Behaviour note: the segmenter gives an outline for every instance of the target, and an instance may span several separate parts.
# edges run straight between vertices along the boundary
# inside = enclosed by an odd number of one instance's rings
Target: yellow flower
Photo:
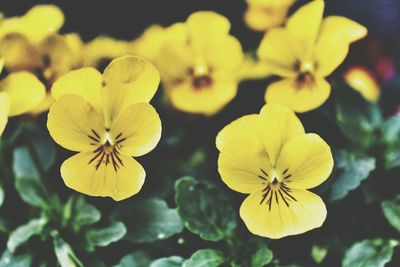
[[[254,114],[241,117],[225,127],[217,136],[216,143],[219,152],[218,168],[222,179],[231,189],[246,194],[250,194],[243,202],[240,209],[240,215],[250,232],[256,235],[272,238],[281,238],[286,236],[299,234],[321,226],[326,218],[327,211],[324,203],[320,197],[307,190],[317,186],[328,178],[333,168],[333,160],[330,148],[318,135],[305,132],[301,123],[291,110],[279,105],[267,104],[262,109],[260,114]]]
[[[47,88],[50,88],[53,83],[56,79],[70,70],[79,67],[81,64],[80,52],[82,43],[79,36],[75,34],[60,35],[57,33],[64,23],[64,17],[62,11],[55,6],[49,5],[38,5],[31,9],[24,15],[20,17],[5,18],[0,23],[0,46],[1,52],[4,58],[4,65],[6,69],[12,72],[19,71],[28,71],[37,75]],[[49,94],[39,106],[30,112],[34,113],[39,113],[47,110],[52,102]]]
[[[45,97],[45,87],[33,74],[26,72],[15,72],[8,75],[7,77],[0,81],[0,136],[2,133],[6,125],[8,116],[9,117],[17,116],[30,111],[36,107]]]
[[[101,36],[94,39],[85,45],[83,49],[83,66],[90,66],[94,67],[99,68],[105,67],[112,59],[129,54],[128,51],[128,42],[120,40],[105,36]]]
[[[288,10],[295,0],[247,0],[248,8],[245,14],[245,21],[250,28],[257,31],[265,31],[283,24],[286,18]]]
[[[359,66],[355,66],[350,69],[344,74],[344,78],[347,83],[354,89],[360,93],[365,99],[371,102],[375,102],[379,99],[380,95],[380,89],[375,77],[369,70],[363,67]]]
[[[271,72],[284,78],[280,81],[274,82],[268,86],[265,98],[267,103],[278,103],[284,105],[297,112],[305,112],[316,108],[323,104],[329,96],[331,88],[325,77],[331,74],[343,61],[347,55],[351,43],[365,36],[367,32],[366,28],[359,24],[346,18],[337,16],[330,16],[322,19],[324,4],[323,0],[315,0],[302,7],[289,18],[284,28],[277,28],[267,32],[258,49],[258,56],[268,64]]]
[[[63,162],[61,169],[61,175],[66,185],[79,192],[93,196],[108,196],[117,201],[125,199],[139,192],[144,182],[145,172],[143,168],[133,157],[141,156],[151,151],[157,144],[161,135],[161,124],[158,114],[149,102],[155,93],[159,84],[159,74],[155,67],[146,61],[137,57],[127,56],[113,60],[107,67],[102,75],[94,68],[88,67],[72,71],[57,80],[52,88],[52,94],[56,101],[49,110],[47,126],[52,137],[57,143],[65,148],[79,153]]]
[[[238,82],[237,76],[243,59],[243,53],[239,41],[229,33],[230,23],[225,17],[213,12],[202,11],[192,14],[185,23],[177,23],[170,26],[167,30],[164,44],[156,63],[161,73],[163,83],[168,97],[173,106],[182,111],[210,115],[216,113],[235,97],[237,92]]]
[[[138,55],[147,59],[151,61],[155,61],[160,52],[165,40],[166,30],[162,27],[158,25],[152,25],[144,31],[142,35],[138,38],[130,42],[128,49],[128,53],[134,55]]]

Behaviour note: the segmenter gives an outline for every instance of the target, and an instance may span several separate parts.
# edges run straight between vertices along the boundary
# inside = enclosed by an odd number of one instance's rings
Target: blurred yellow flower
[[[243,202],[240,209],[240,215],[249,230],[253,234],[276,239],[291,235],[300,234],[321,226],[326,218],[327,211],[324,203],[320,197],[307,190],[318,186],[328,178],[333,168],[333,159],[329,145],[316,134],[306,134],[301,123],[292,111],[280,105],[268,104],[262,108],[260,114],[254,114],[241,117],[225,127],[217,136],[216,145],[220,152],[218,162],[218,169],[222,179],[231,189],[244,194],[250,194]]]
[[[7,118],[23,114],[32,110],[45,98],[45,87],[34,75],[28,72],[15,72],[8,75],[4,79],[0,81],[0,135],[2,134],[7,122]]]
[[[48,117],[47,127],[54,140],[60,145],[67,149],[80,153],[64,161],[61,167],[61,175],[66,185],[79,192],[93,196],[108,196],[117,201],[125,199],[139,192],[144,182],[145,172],[143,168],[133,157],[141,156],[153,150],[161,137],[161,122],[156,111],[149,103],[158,88],[160,79],[159,74],[155,67],[143,59],[131,56],[125,56],[112,61],[102,74],[92,67],[88,67],[72,71],[57,80],[52,88],[52,93],[56,101],[50,109]]]
[[[324,4],[323,0],[315,0],[302,7],[289,18],[284,28],[276,28],[266,33],[257,51],[259,58],[267,64],[273,74],[283,77],[280,81],[274,82],[268,86],[265,98],[267,103],[278,103],[284,105],[297,112],[305,112],[316,108],[323,104],[329,96],[331,88],[325,77],[329,75],[341,64],[348,54],[350,44],[366,35],[368,30],[361,25],[344,17],[332,16],[322,19]]]
[[[247,0],[248,8],[245,14],[245,21],[250,28],[257,31],[265,31],[283,24],[286,18],[288,10],[295,0]]]
[[[166,32],[165,28],[158,25],[152,25],[144,31],[142,35],[138,38],[130,42],[128,49],[128,53],[133,55],[137,55],[145,58],[151,61],[155,61],[159,55],[161,49],[164,43]]]
[[[82,43],[79,36],[73,33],[71,34],[61,35],[57,33],[64,23],[64,17],[62,11],[55,6],[49,5],[38,5],[29,10],[26,14],[20,17],[4,18],[0,23],[0,46],[1,52],[4,58],[4,65],[7,70],[11,72],[20,71],[28,71],[36,75],[44,84],[49,89],[56,79],[70,70],[79,67],[81,64],[80,52]],[[49,94],[39,106],[30,112],[34,113],[39,113],[47,110],[52,101]]]
[[[91,41],[84,45],[83,52],[83,66],[91,66],[96,68],[101,69],[107,66],[112,59],[126,55],[128,55],[128,41],[119,40],[106,36],[99,36]]]
[[[202,11],[191,14],[185,23],[176,23],[166,29],[164,44],[161,50],[160,55],[155,62],[161,73],[162,81],[168,97],[174,107],[185,112],[211,115],[217,112],[236,96],[238,84],[238,74],[243,58],[242,48],[238,40],[229,34],[230,26],[229,20],[215,12]]]
[[[357,91],[367,100],[371,102],[375,102],[379,99],[380,95],[380,88],[377,82],[375,76],[371,72],[371,71],[364,67],[360,66],[354,66],[344,73],[344,78],[347,84]]]

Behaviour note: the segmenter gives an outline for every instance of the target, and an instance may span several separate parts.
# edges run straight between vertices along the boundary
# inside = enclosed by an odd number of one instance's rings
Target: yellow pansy
[[[356,66],[351,68],[344,74],[344,78],[348,85],[349,85],[354,89],[360,93],[365,99],[371,102],[375,102],[379,99],[380,95],[380,88],[373,74],[369,70],[364,67]]]
[[[0,46],[1,52],[4,58],[4,64],[6,69],[12,72],[19,71],[28,71],[35,74],[45,85],[49,89],[56,79],[70,70],[81,66],[81,59],[80,52],[82,44],[79,35],[74,33],[63,35],[57,33],[62,26],[64,21],[64,17],[62,11],[57,7],[50,5],[38,5],[31,9],[24,16],[18,17],[6,18],[0,22]],[[52,102],[49,94],[39,106],[30,112],[34,113],[39,113],[47,110]]]
[[[286,18],[288,10],[295,0],[247,0],[248,8],[245,14],[245,20],[248,26],[254,30],[259,31],[265,31],[283,24]]]
[[[160,52],[165,40],[166,32],[165,28],[158,25],[152,25],[144,31],[142,35],[138,38],[129,43],[128,49],[128,53],[134,55],[138,55],[147,59],[151,61],[155,61]]]
[[[202,11],[191,14],[185,23],[177,23],[167,28],[164,44],[156,63],[161,73],[163,84],[169,99],[173,106],[185,112],[211,115],[217,112],[233,99],[237,93],[238,81],[237,77],[243,58],[242,48],[238,40],[229,34],[230,24],[228,19],[214,12]]]
[[[129,54],[128,51],[128,42],[126,41],[119,40],[106,36],[101,36],[94,39],[86,44],[83,49],[83,66],[90,66],[98,68],[104,67],[103,64],[106,63],[106,66],[112,59]]]
[[[348,53],[350,44],[366,35],[368,30],[361,25],[344,17],[332,16],[322,19],[324,4],[323,0],[315,0],[302,7],[289,18],[285,27],[273,29],[266,33],[258,49],[258,56],[269,66],[271,73],[280,76],[284,79],[272,83],[268,86],[265,98],[267,103],[278,103],[284,105],[297,112],[305,112],[317,108],[326,101],[330,94],[331,86],[324,78],[332,73],[343,61]]]
[[[149,102],[157,90],[160,79],[159,74],[155,67],[143,59],[131,56],[125,56],[112,61],[102,74],[92,67],[88,67],[72,71],[57,80],[52,88],[52,94],[56,101],[50,108],[47,125],[50,134],[57,143],[65,148],[79,153],[63,162],[61,169],[61,175],[66,185],[79,192],[93,196],[108,196],[117,201],[125,199],[139,192],[144,182],[145,172],[143,168],[133,157],[141,156],[151,151],[157,144],[161,135],[161,124],[159,116]]]
[[[281,105],[267,104],[262,109],[260,114],[254,114],[241,117],[225,127],[217,136],[216,145],[220,152],[218,162],[218,169],[222,179],[231,189],[244,194],[250,194],[243,202],[240,209],[240,215],[247,227],[253,234],[276,239],[291,235],[300,234],[321,226],[326,218],[327,213],[325,205],[321,198],[308,190],[319,185],[327,179],[331,173],[333,166],[332,154],[329,146],[316,134],[305,133],[303,126],[293,112]]]
[[[26,72],[15,72],[8,75],[4,79],[0,81],[0,136],[3,132],[7,122],[7,118],[23,114],[32,110],[44,99],[46,90],[44,86],[33,74]]]

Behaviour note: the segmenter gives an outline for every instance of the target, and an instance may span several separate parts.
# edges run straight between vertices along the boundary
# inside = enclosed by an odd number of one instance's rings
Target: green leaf
[[[148,266],[150,267],[182,267],[185,260],[181,257],[177,256],[172,256],[165,258],[161,258],[154,261]]]
[[[38,219],[34,219],[30,220],[27,224],[20,226],[17,228],[11,233],[7,242],[7,248],[11,251],[9,252],[14,253],[18,247],[28,241],[32,236],[41,234],[43,230],[45,225],[47,224],[47,220],[44,218],[40,218]]]
[[[382,122],[382,116],[379,108],[376,104],[372,104],[367,101],[357,92],[347,87],[341,87],[334,90],[335,94],[334,96],[336,103],[336,117],[338,125],[345,136],[355,145],[362,148],[369,148],[376,140],[375,132]]]
[[[151,261],[147,254],[143,251],[137,251],[135,252],[130,254],[123,257],[120,262],[116,265],[113,266],[115,267],[138,267],[149,266],[149,265]]]
[[[116,242],[123,238],[126,234],[127,230],[125,226],[122,222],[113,222],[111,225],[105,228],[99,229],[93,229],[87,232],[86,233],[86,239],[88,243],[89,247],[88,248],[89,251],[93,251],[95,246],[96,247],[105,247],[112,243]]]
[[[58,232],[54,231],[53,233],[52,231],[53,240],[53,244],[56,256],[58,261],[61,266],[62,267],[83,267],[83,265],[79,259],[77,257],[69,244],[64,241],[59,235]]]
[[[271,250],[265,245],[264,245],[260,247],[251,258],[251,266],[254,267],[262,267],[268,264],[272,261],[273,257],[273,254]]]
[[[342,267],[372,267],[370,266],[379,267],[383,267],[387,263],[391,261],[393,254],[393,248],[394,244],[388,241],[380,239],[373,239],[369,240],[365,240],[354,244],[346,253],[344,258],[342,262]]]
[[[399,142],[392,145],[387,146],[384,152],[384,166],[386,170],[390,170],[392,169],[400,166],[400,139]]]
[[[384,215],[388,221],[391,226],[395,228],[399,233],[400,231],[400,194],[395,197],[395,198],[391,200],[387,200],[382,202],[381,205]]]
[[[341,199],[345,197],[351,191],[359,187],[362,181],[368,178],[371,171],[375,169],[376,162],[375,158],[369,156],[359,152],[343,150],[340,150],[335,153],[335,163],[334,176],[335,178],[330,188],[329,196],[330,201],[336,201]]]
[[[189,259],[184,262],[183,267],[217,267],[226,261],[225,260],[223,255],[220,251],[212,249],[203,249],[195,252]]]
[[[138,243],[151,242],[162,239],[166,239],[175,234],[182,232],[183,228],[183,223],[178,214],[176,209],[170,209],[165,201],[160,199],[153,198],[136,201],[119,209],[115,214],[115,218],[124,222],[128,227],[128,232],[125,239]],[[140,216],[132,216],[132,214],[136,214]]]
[[[202,182],[200,182],[191,177],[185,177],[178,180],[175,185],[175,201],[177,205],[179,214],[184,222],[184,224],[188,230],[195,234],[198,234],[202,239],[210,241],[218,241],[232,235],[236,227],[236,219],[235,212],[230,205],[230,201],[215,186]]]
[[[15,185],[18,192],[22,200],[30,205],[44,209],[48,209],[49,207],[47,199],[47,194],[45,188],[40,180],[39,173],[35,165],[34,161],[28,148],[26,147],[20,147],[14,150],[13,159],[13,168],[15,176]]]
[[[15,255],[8,250],[5,250],[0,259],[0,266],[3,267],[20,267],[31,266],[32,260],[32,255],[30,254],[19,255]]]
[[[328,250],[326,249],[328,248],[316,245],[313,245],[311,252],[311,255],[315,262],[319,264],[322,263],[327,255]]]
[[[393,116],[387,119],[383,124],[381,129],[382,135],[382,140],[385,144],[389,144],[389,145],[399,141],[400,137],[400,117],[398,114],[397,116]]]
[[[28,128],[27,132],[29,135],[29,139],[32,143],[32,147],[36,156],[37,156],[40,166],[44,171],[48,171],[53,164],[55,160],[56,151],[55,144],[47,131],[43,131],[42,129],[32,128]]]
[[[71,216],[72,224],[73,227],[76,232],[80,230],[80,228],[84,226],[93,224],[97,222],[101,219],[101,214],[99,210],[94,206],[86,202],[84,197],[83,196],[79,196],[74,203],[71,208],[72,212]]]

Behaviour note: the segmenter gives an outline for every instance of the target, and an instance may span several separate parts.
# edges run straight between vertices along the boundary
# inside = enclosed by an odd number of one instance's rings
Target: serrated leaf
[[[93,251],[95,246],[96,247],[105,247],[112,243],[116,242],[123,238],[126,234],[127,230],[125,226],[122,222],[113,222],[111,225],[105,228],[97,229],[93,229],[86,232],[86,239],[89,245],[88,249],[90,250],[88,251]]]
[[[399,233],[400,231],[400,194],[395,197],[395,198],[391,200],[387,200],[382,202],[381,205],[384,215],[392,227],[394,227]]]
[[[210,241],[218,241],[232,235],[236,227],[236,216],[235,212],[232,208],[229,200],[214,186],[196,180],[190,177],[185,177],[178,180],[175,185],[175,201],[177,205],[179,214],[184,222],[184,224],[188,230],[195,234],[198,234],[202,239]]]
[[[262,267],[268,264],[272,261],[273,257],[273,254],[271,250],[265,245],[263,246],[261,246],[254,254],[251,258],[251,266],[254,267]]]
[[[128,227],[128,232],[125,239],[138,243],[152,242],[157,240],[166,239],[175,234],[182,232],[183,228],[183,223],[177,212],[178,210],[169,208],[165,200],[154,198],[142,200],[136,201],[119,209],[115,214],[115,218],[124,222]],[[133,217],[132,214],[138,215]]]
[[[380,239],[374,239],[372,240],[366,240],[358,242],[353,245],[348,249],[342,262],[342,267],[372,267],[370,266],[379,267],[383,267],[387,263],[391,261],[393,254],[393,244],[388,241]]]
[[[13,168],[15,176],[15,186],[22,200],[27,203],[35,207],[46,209],[49,207],[47,199],[46,192],[44,187],[40,180],[39,173],[36,167],[29,150],[27,147],[20,147],[14,150],[13,159]]]
[[[149,266],[149,265],[151,261],[147,254],[143,251],[137,251],[123,257],[117,265],[114,265],[114,267],[138,267]]]
[[[374,158],[362,153],[344,150],[340,150],[336,152],[334,157],[335,161],[334,176],[335,177],[329,191],[329,197],[330,201],[336,201],[341,199],[345,197],[351,191],[359,187],[362,181],[368,178],[371,171],[375,169],[376,160]]]
[[[197,251],[187,260],[183,263],[183,267],[217,267],[221,265],[225,260],[222,252],[212,249],[203,249]]]
[[[149,267],[182,267],[185,260],[182,257],[178,256],[169,256],[171,257],[161,258],[156,260],[152,262],[151,263]]]
[[[40,218],[38,219],[33,219],[31,220],[26,224],[18,227],[11,233],[7,242],[7,248],[11,251],[9,252],[14,253],[18,247],[28,241],[32,236],[41,234],[45,225],[47,224],[47,220],[44,218]]]
[[[336,104],[336,117],[338,125],[343,133],[351,142],[353,144],[361,148],[368,148],[376,142],[375,130],[382,124],[382,115],[378,106],[367,101],[357,92],[347,87],[341,87],[334,90],[335,94],[334,96]]]
[[[61,266],[62,267],[83,267],[83,265],[79,259],[77,257],[69,244],[64,241],[59,235],[56,231],[52,233],[53,239],[53,244],[55,252],[58,262]]]

